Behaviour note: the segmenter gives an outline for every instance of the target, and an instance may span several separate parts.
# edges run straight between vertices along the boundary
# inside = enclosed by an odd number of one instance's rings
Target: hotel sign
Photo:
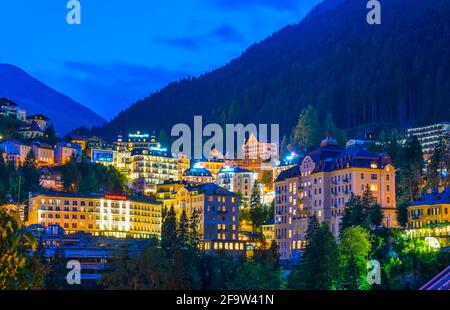
[[[105,194],[104,197],[105,199],[116,200],[128,200],[128,196],[126,195],[110,194]]]

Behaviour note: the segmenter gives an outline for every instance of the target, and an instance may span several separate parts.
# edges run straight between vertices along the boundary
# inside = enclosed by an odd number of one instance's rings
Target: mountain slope
[[[239,57],[223,67],[199,77],[174,83],[129,107],[109,123],[94,132],[111,139],[120,130],[171,128],[174,123],[191,123],[194,115],[204,115],[204,122],[235,123],[280,123],[282,132],[288,134],[296,122],[301,109],[309,104],[314,105],[322,116],[329,110],[339,126],[345,128],[372,123],[388,123],[400,126],[429,123],[450,118],[450,56],[450,0],[382,0],[382,25],[368,25],[366,21],[367,9],[367,0],[325,0],[298,24],[285,27],[265,40],[252,46]]]
[[[5,97],[17,103],[21,109],[25,109],[28,115],[40,113],[48,116],[59,134],[63,134],[67,133],[73,129],[82,126],[102,125],[106,121],[94,112],[68,97],[54,90],[32,77],[24,71],[15,66],[7,64],[0,64],[0,97]]]

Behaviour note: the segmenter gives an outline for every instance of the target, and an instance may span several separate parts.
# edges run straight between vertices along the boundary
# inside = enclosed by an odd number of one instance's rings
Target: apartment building
[[[275,182],[276,193],[275,206],[275,237],[280,246],[281,259],[295,259],[298,252],[303,250],[306,245],[306,234],[308,219],[313,213],[320,222],[327,221],[333,234],[338,237],[345,205],[353,195],[361,195],[369,187],[377,203],[381,205],[384,215],[383,224],[387,227],[393,227],[397,226],[396,217],[395,169],[390,158],[385,154],[375,154],[363,149],[348,151],[340,148],[332,138],[327,138],[322,142],[320,147],[309,154],[304,158],[301,164],[282,172]]]
[[[245,251],[245,243],[239,240],[239,208],[238,195],[218,186],[212,183],[206,184],[194,184],[186,182],[166,182],[163,184],[159,184],[156,195],[157,199],[167,208],[173,207],[179,217],[184,209],[189,219],[195,210],[199,215],[200,220],[199,222],[198,231],[202,241],[203,250],[208,251],[220,250],[237,251]]]
[[[422,228],[430,225],[448,223],[450,222],[450,186],[445,188],[437,189],[424,195],[421,199],[414,202],[408,208],[408,226],[411,228]]]
[[[408,129],[407,133],[417,137],[421,145],[425,160],[429,159],[434,149],[438,144],[440,139],[447,138],[450,133],[450,122],[444,122],[440,123],[434,124],[431,125],[413,128]]]
[[[54,150],[52,146],[44,143],[38,142],[33,142],[31,146],[35,159],[36,165],[39,167],[46,166],[50,166],[54,164]]]
[[[152,199],[140,197],[133,197],[125,195],[115,195],[111,194],[103,195],[83,195],[68,193],[55,193],[51,194],[39,194],[30,198],[29,205],[29,211],[27,225],[36,224],[40,224],[46,227],[50,225],[59,225],[69,234],[80,232],[90,233],[95,236],[108,236],[120,238],[145,238],[160,237],[161,230],[162,204]]]
[[[278,147],[276,143],[259,142],[254,134],[250,134],[249,138],[246,143],[242,145],[243,159],[259,159],[265,161],[270,161],[278,159]]]
[[[31,150],[31,147],[25,144],[15,140],[5,140],[0,143],[0,152],[3,156],[5,161],[10,162],[14,162],[16,167],[24,164],[26,158]]]
[[[249,170],[235,167],[226,166],[219,171],[218,176],[216,183],[220,186],[232,192],[237,193],[241,193],[243,197],[249,202],[252,194],[252,190],[257,178],[257,173]]]
[[[152,148],[153,149],[141,148],[136,148],[131,151],[131,179],[133,183],[133,189],[138,192],[156,192],[156,184],[160,184],[167,180],[178,180],[178,159],[170,157],[166,149]]]

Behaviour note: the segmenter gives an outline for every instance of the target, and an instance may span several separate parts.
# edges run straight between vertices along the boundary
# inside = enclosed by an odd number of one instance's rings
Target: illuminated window
[[[370,186],[370,190],[373,191],[377,191],[378,189],[378,188],[377,184],[371,184]]]

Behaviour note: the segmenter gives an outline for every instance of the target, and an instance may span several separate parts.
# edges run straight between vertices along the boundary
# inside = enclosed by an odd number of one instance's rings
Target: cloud
[[[246,43],[245,37],[238,31],[234,28],[228,25],[221,25],[208,32],[201,34],[188,36],[167,38],[162,37],[154,40],[154,42],[162,44],[173,47],[191,50],[196,50],[210,47],[213,45],[215,46],[221,44],[241,44]]]
[[[89,107],[101,115],[109,119],[128,106],[136,101],[157,91],[171,82],[187,76],[187,72],[160,67],[151,67],[122,63],[117,63],[97,64],[86,62],[67,61],[63,63],[65,69],[64,84],[62,91],[68,94],[73,98]]]

